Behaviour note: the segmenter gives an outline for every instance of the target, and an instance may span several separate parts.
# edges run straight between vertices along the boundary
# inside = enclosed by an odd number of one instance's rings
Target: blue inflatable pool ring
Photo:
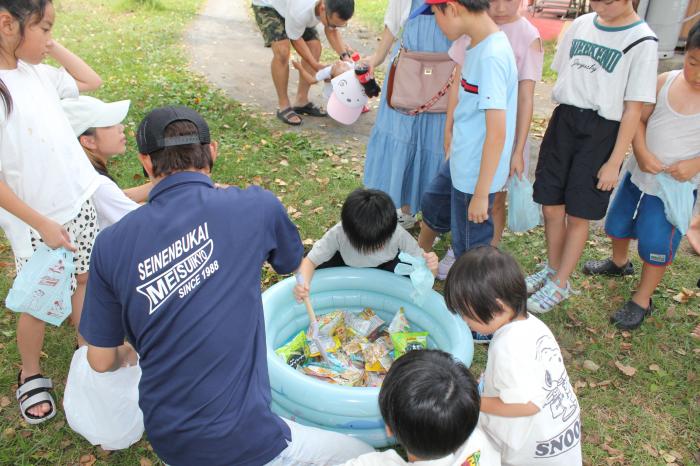
[[[279,415],[306,425],[339,432],[356,437],[376,447],[392,445],[392,439],[387,438],[378,405],[379,388],[338,386],[309,377],[288,366],[274,351],[309,324],[305,306],[295,301],[292,291],[296,283],[294,277],[289,277],[266,290],[262,295],[266,333],[267,358],[272,396],[272,410]],[[318,316],[339,309],[357,312],[369,306],[384,320],[389,322],[400,307],[404,309],[412,331],[429,331],[429,347],[442,349],[452,354],[467,366],[471,365],[473,354],[473,342],[467,326],[461,319],[448,311],[441,295],[434,291],[429,292],[419,308],[410,299],[413,290],[410,279],[392,273],[375,269],[342,267],[317,271],[313,279],[311,302]]]

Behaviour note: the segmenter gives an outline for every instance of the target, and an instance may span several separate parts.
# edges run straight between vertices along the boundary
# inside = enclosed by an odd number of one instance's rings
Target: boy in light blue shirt
[[[471,47],[467,52],[459,83],[459,99],[454,113],[453,134],[449,159],[443,165],[421,201],[425,225],[438,233],[452,232],[452,246],[456,257],[477,246],[489,244],[493,236],[493,222],[490,215],[495,193],[503,189],[508,177],[516,123],[518,75],[513,52],[507,37],[488,16],[489,0],[426,0],[423,11],[431,7],[439,27],[449,39],[454,40],[465,34],[471,37]]]

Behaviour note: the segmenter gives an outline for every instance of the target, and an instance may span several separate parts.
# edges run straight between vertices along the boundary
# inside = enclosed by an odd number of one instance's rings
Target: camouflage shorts
[[[252,5],[256,21],[265,41],[265,47],[270,47],[273,42],[287,40],[288,38],[285,31],[285,20],[274,8]],[[317,30],[314,28],[306,28],[302,37],[303,41],[320,40]]]

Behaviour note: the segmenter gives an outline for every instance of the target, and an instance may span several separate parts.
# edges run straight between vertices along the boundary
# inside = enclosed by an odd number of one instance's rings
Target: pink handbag
[[[402,45],[397,55],[392,62],[388,76],[387,93],[387,104],[395,110],[410,115],[417,115],[424,112],[433,113],[446,113],[448,101],[446,94],[454,79],[454,73],[456,66],[447,53],[415,52],[407,50]]]

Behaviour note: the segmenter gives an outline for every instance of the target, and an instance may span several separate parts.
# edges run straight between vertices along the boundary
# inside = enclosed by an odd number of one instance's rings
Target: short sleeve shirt
[[[473,194],[479,175],[484,142],[486,137],[486,110],[506,110],[506,137],[496,173],[492,181],[489,192],[493,193],[501,190],[507,181],[515,129],[517,109],[518,76],[513,52],[506,36],[502,31],[492,34],[470,49],[466,53],[460,81],[459,99],[454,115],[453,136],[450,160],[451,177],[454,188],[464,193]]]
[[[296,228],[275,196],[257,187],[216,189],[207,175],[193,172],[178,172],[160,181],[151,191],[149,202],[99,234],[92,253],[91,271],[79,330],[91,346],[116,347],[127,337],[139,354],[142,376],[139,387],[140,403],[149,440],[159,457],[171,465],[259,465],[270,461],[286,447],[291,434],[285,423],[270,411],[271,396],[266,359],[265,334],[260,285],[261,267],[267,260],[278,273],[290,273],[297,268],[303,255],[303,248]]]
[[[415,257],[422,257],[423,251],[419,246],[415,238],[402,227],[398,225],[390,240],[380,249],[369,254],[361,253],[352,246],[340,222],[334,226],[318,241],[313,246],[307,257],[317,266],[321,265],[331,259],[336,253],[340,253],[346,265],[353,267],[375,267],[395,259],[399,252],[405,252]]]
[[[399,37],[401,30],[408,19],[410,13],[412,1],[410,0],[389,0],[384,19],[384,24],[395,38]]]
[[[511,322],[495,332],[489,347],[487,364],[484,374],[484,387],[483,396],[500,398],[504,403],[516,404],[534,403],[540,410],[536,415],[524,417],[509,418],[481,413],[480,424],[501,452],[503,465],[581,465],[581,426],[579,405],[569,379],[559,346],[548,327],[532,314],[527,319]]]
[[[285,30],[287,37],[291,40],[297,40],[301,38],[307,28],[315,28],[319,23],[319,18],[315,15],[316,0],[287,0],[287,11],[283,15],[285,19]]]
[[[645,22],[639,21],[623,27],[607,27],[600,24],[596,13],[590,13],[577,18],[566,32],[553,60],[552,69],[558,72],[558,77],[551,96],[555,102],[595,111],[602,117],[609,120],[621,121],[625,101],[632,101],[654,103],[656,99],[656,81],[658,61],[658,43],[655,39],[655,34]]]

